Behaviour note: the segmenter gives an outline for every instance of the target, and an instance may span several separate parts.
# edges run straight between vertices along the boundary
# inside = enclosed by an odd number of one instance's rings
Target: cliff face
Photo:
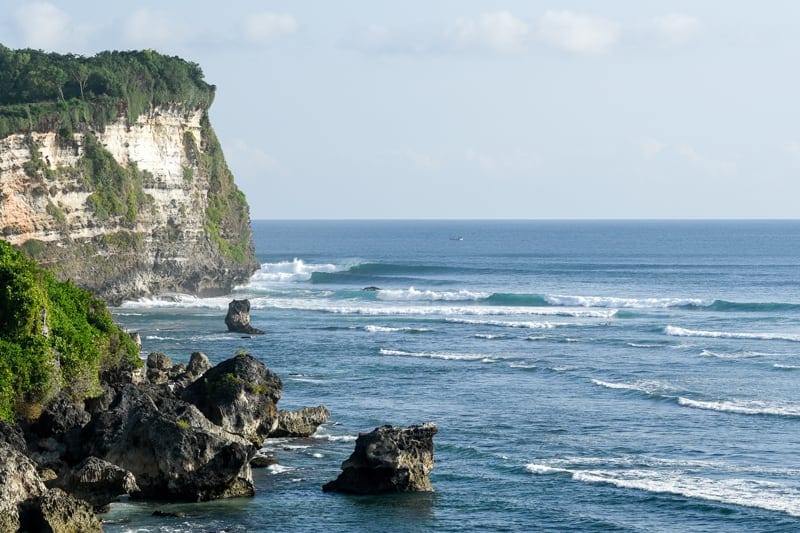
[[[41,264],[51,267],[60,278],[68,278],[113,303],[129,298],[171,292],[205,295],[229,292],[233,285],[244,282],[259,267],[253,249],[248,208],[242,193],[235,186],[203,107],[163,106],[152,107],[130,124],[122,112],[119,119],[102,127],[67,135],[57,131],[20,133],[0,139],[0,232],[3,238],[23,248]]]

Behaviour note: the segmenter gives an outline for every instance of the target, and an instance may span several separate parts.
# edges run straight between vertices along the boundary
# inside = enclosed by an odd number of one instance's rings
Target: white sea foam
[[[774,403],[770,403],[757,400],[729,400],[709,401],[695,400],[679,396],[678,401],[679,405],[693,408],[740,414],[755,415],[766,415],[789,416],[795,417],[800,416],[800,405]]]
[[[136,300],[128,301],[123,302],[120,307],[126,309],[169,309],[190,308],[215,309],[226,310],[230,300],[229,298],[200,298],[192,295],[182,294],[167,294],[149,298],[140,298]]]
[[[669,391],[674,389],[671,385],[654,380],[641,380],[630,383],[624,382],[610,382],[597,379],[591,379],[592,383],[599,386],[610,389],[623,390],[630,390],[640,392],[647,394],[661,394],[665,391]]]
[[[295,468],[277,464],[268,465],[267,469],[272,475],[280,474],[294,470]]]
[[[479,361],[488,363],[492,362],[496,362],[496,359],[488,356],[477,354],[468,354],[444,352],[409,352],[400,350],[386,349],[382,348],[378,351],[381,355],[388,356],[413,357],[437,359],[450,360]]]
[[[768,354],[764,354],[760,352],[756,352],[748,351],[728,353],[729,352],[717,352],[704,349],[700,354],[701,356],[706,357],[722,359],[742,359],[760,357]]]
[[[700,337],[757,340],[780,340],[800,342],[800,334],[782,333],[762,333],[730,332],[696,330],[688,329],[669,325],[665,329],[665,334],[672,336],[685,337]]]
[[[679,468],[661,469],[643,469],[639,468],[616,470],[566,468],[540,463],[530,463],[525,466],[527,471],[535,475],[558,475],[569,474],[573,480],[586,483],[610,485],[619,488],[640,490],[646,492],[672,494],[684,497],[786,513],[795,516],[800,516],[800,491],[796,486],[777,482],[739,477],[731,478],[712,477]]]
[[[314,264],[306,263],[301,259],[295,258],[291,261],[285,261],[274,263],[263,263],[260,268],[251,278],[249,284],[242,287],[245,288],[278,282],[283,283],[309,280],[314,272],[327,272],[327,273],[345,270],[355,264],[340,265],[328,264]]]
[[[781,364],[777,363],[772,366],[777,369],[788,370],[800,370],[800,365],[793,365]]]
[[[550,305],[564,306],[589,307],[614,308],[633,308],[637,309],[677,307],[691,305],[705,305],[704,300],[693,298],[634,298],[618,297],[596,296],[582,296],[549,295],[544,298]]]
[[[492,293],[463,290],[455,291],[445,291],[419,290],[411,286],[409,289],[384,289],[376,293],[377,299],[388,301],[474,301],[488,298]]]
[[[372,333],[417,333],[430,332],[434,330],[427,328],[401,327],[391,327],[371,325],[364,326],[364,331]]]
[[[487,334],[477,334],[473,336],[476,338],[487,340],[496,340],[503,339],[507,338],[507,336],[498,334],[497,335]]]
[[[553,329],[557,327],[563,327],[573,325],[568,323],[537,322],[527,321],[507,321],[485,320],[459,319],[453,319],[449,318],[445,321],[452,323],[470,325],[488,326],[531,329]]]

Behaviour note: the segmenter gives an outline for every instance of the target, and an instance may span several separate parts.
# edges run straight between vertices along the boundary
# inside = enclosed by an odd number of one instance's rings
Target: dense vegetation
[[[0,419],[11,420],[15,415],[49,399],[62,388],[78,400],[100,394],[98,372],[124,364],[141,366],[137,348],[129,336],[115,325],[105,305],[102,301],[71,283],[58,281],[48,272],[40,268],[22,252],[0,240]]]
[[[190,107],[203,106],[207,109],[213,100],[215,87],[204,82],[201,68],[196,64],[177,57],[164,56],[151,50],[137,51],[105,51],[91,57],[68,54],[47,53],[33,49],[13,50],[0,45],[0,136],[27,131],[58,131],[67,139],[73,131],[83,131],[86,125],[101,127],[125,113],[131,123],[149,107],[177,103]]]

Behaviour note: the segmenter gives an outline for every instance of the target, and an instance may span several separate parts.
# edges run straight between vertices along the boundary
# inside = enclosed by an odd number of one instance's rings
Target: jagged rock
[[[169,378],[169,373],[173,367],[173,363],[169,357],[165,354],[157,352],[149,353],[146,364],[147,372],[146,376],[149,382],[155,384],[166,384]]]
[[[18,425],[9,423],[0,419],[0,444],[5,444],[23,454],[27,454],[27,446],[24,435],[21,429]]]
[[[29,502],[25,502],[22,507],[24,511],[21,520],[21,529],[25,531],[36,531],[46,533],[90,533],[103,531],[102,524],[88,503],[74,497],[60,489],[56,488],[47,491],[41,496]]]
[[[63,488],[67,490],[72,494],[88,502],[98,512],[107,510],[109,504],[115,501],[121,494],[131,494],[139,491],[134,475],[130,472],[106,461],[93,456],[85,459],[70,472],[63,481]]]
[[[226,316],[225,321],[229,331],[248,334],[265,334],[262,330],[255,328],[250,325],[250,302],[246,299],[241,300],[234,300],[229,303],[228,312]]]
[[[428,422],[422,425],[416,425],[406,428],[384,425],[368,433],[360,433],[356,441],[354,453],[342,464],[342,472],[337,479],[322,486],[325,492],[333,491],[356,494],[374,494],[434,490],[428,477],[434,466],[434,450],[433,437],[439,430],[434,423]]]
[[[194,380],[201,376],[212,367],[212,365],[207,355],[202,352],[192,352],[186,371],[187,376],[193,381]]]
[[[132,497],[187,501],[200,501],[221,498],[253,495],[254,489],[249,461],[257,450],[251,443],[214,425],[193,405],[167,394],[162,386],[128,384],[122,390],[115,404],[107,411],[97,412],[84,431],[85,452],[104,459],[133,473],[140,490],[133,493]]]
[[[199,379],[187,387],[182,394],[183,399],[195,405],[212,422],[220,426],[225,430],[244,437],[259,447],[271,432],[278,426],[278,413],[276,405],[281,396],[282,386],[280,378],[260,361],[247,354],[240,354],[235,357],[222,362],[209,370]]]
[[[186,513],[178,511],[170,511],[156,510],[150,515],[157,517],[180,518],[186,518]]]
[[[258,453],[250,460],[250,464],[252,468],[264,468],[273,465],[278,463],[275,458],[271,456],[259,453]]]
[[[309,437],[315,432],[318,426],[326,422],[331,414],[325,406],[321,405],[316,407],[306,407],[296,411],[279,410],[278,415],[278,425],[276,429],[269,434],[269,438],[286,437]]]
[[[17,531],[20,527],[20,511],[19,507],[23,502],[37,498],[44,494],[48,490],[36,471],[36,467],[33,462],[20,451],[4,441],[0,446],[0,531]]]
[[[72,431],[79,430],[88,423],[91,417],[89,413],[84,409],[82,405],[75,402],[62,393],[46,405],[38,419],[31,425],[31,430],[42,438],[51,437],[62,438]]]

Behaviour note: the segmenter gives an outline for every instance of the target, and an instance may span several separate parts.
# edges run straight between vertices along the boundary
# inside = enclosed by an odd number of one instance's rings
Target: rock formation
[[[325,406],[321,405],[316,407],[306,407],[296,411],[279,410],[278,415],[278,423],[276,429],[271,432],[269,438],[292,437],[311,437],[319,426],[327,421],[330,415],[328,410]]]
[[[226,316],[225,321],[229,331],[248,334],[265,334],[262,330],[255,328],[250,325],[250,302],[246,299],[241,300],[234,300],[229,303],[228,312]]]
[[[204,373],[202,377],[187,387],[182,395],[183,400],[195,405],[210,421],[227,431],[244,437],[259,447],[277,426],[278,420],[278,413],[276,405],[282,394],[282,383],[279,377],[258,360],[246,354],[240,354],[221,363]]]
[[[86,125],[87,131],[74,133],[67,142],[57,131],[20,132],[0,139],[0,237],[22,247],[43,265],[58,265],[58,274],[112,302],[152,294],[180,292],[202,295],[223,294],[247,280],[260,265],[254,256],[247,203],[233,182],[203,107],[188,108],[178,104],[149,108],[132,123],[123,115],[103,127]],[[117,215],[104,212],[86,169],[98,160],[131,173],[130,184],[140,202],[136,210]]]
[[[360,433],[356,441],[354,453],[342,464],[342,472],[337,479],[323,486],[323,490],[356,494],[375,494],[434,490],[428,477],[434,466],[434,451],[433,436],[439,431],[434,423],[429,422],[422,425],[417,425],[404,428],[386,425],[367,433]]]

